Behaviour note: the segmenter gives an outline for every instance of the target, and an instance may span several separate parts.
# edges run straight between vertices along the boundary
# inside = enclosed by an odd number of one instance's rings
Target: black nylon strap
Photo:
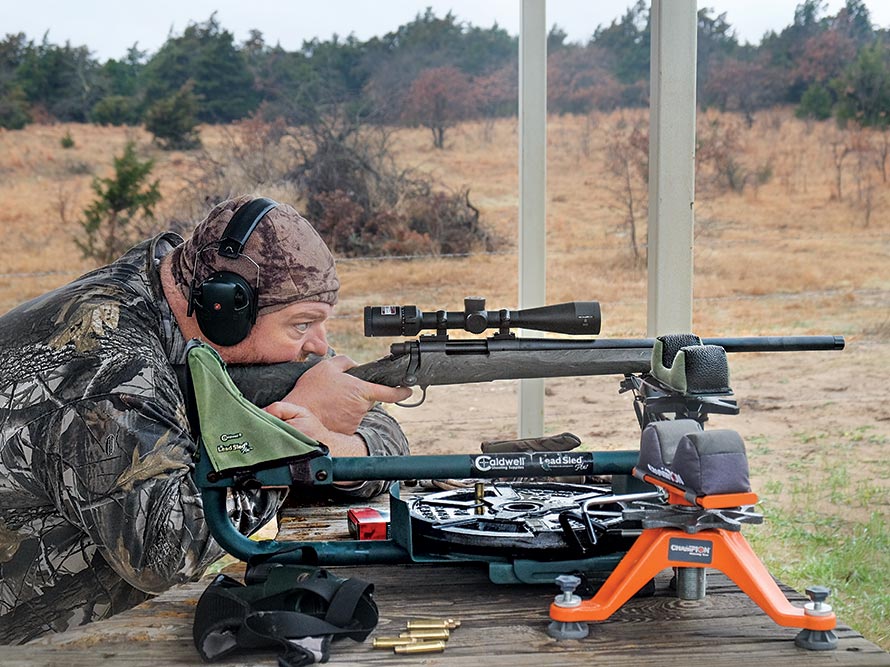
[[[324,619],[332,625],[345,628],[353,624],[357,609],[363,596],[373,590],[372,585],[359,579],[348,579],[336,590]]]
[[[203,593],[196,606],[193,635],[196,647],[205,661],[219,660],[240,649],[272,648],[280,650],[279,664],[285,667],[297,667],[314,662],[317,655],[292,640],[324,637],[327,641],[320,644],[325,650],[331,639],[347,637],[362,642],[376,626],[379,612],[372,597],[373,584],[357,579],[341,579],[322,569],[303,566],[278,566],[269,570],[264,580],[246,586],[226,575],[219,575]]]

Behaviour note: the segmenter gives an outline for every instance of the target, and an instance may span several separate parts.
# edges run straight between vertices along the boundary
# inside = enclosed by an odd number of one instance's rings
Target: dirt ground
[[[814,483],[825,483],[826,468],[846,466],[852,483],[864,482],[890,492],[890,479],[884,463],[890,450],[890,404],[887,400],[886,375],[890,365],[890,341],[853,340],[840,352],[730,354],[731,384],[740,407],[738,416],[713,415],[706,427],[736,429],[746,442],[754,490],[764,497],[764,490],[777,489],[775,482],[784,483],[802,469],[811,470]],[[514,380],[455,387],[430,387],[425,404],[416,408],[390,408],[408,435],[414,454],[477,453],[480,441],[516,436],[517,384]],[[549,433],[572,432],[581,437],[583,450],[635,449],[640,439],[630,393],[618,394],[620,376],[602,377],[548,379],[545,384],[545,430]],[[890,513],[888,494],[880,492],[876,506],[856,509]],[[823,501],[830,503],[827,492]]]

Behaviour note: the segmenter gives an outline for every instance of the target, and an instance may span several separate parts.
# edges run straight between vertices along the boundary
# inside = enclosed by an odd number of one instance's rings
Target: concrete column
[[[648,296],[647,327],[649,336],[691,331],[692,323],[694,191],[696,92],[697,0],[651,0],[651,46],[648,259]]]
[[[545,0],[521,0],[519,57],[519,308],[526,308],[544,305],[546,297],[545,217],[546,213],[546,48],[547,40]],[[543,412],[544,380],[532,379],[519,382],[518,431],[520,437],[534,437],[543,434]]]

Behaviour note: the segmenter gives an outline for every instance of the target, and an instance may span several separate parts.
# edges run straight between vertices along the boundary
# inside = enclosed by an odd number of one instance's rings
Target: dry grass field
[[[842,352],[736,355],[731,358],[732,383],[742,408],[740,416],[714,419],[715,426],[736,428],[747,441],[754,485],[780,526],[800,524],[811,533],[826,525],[836,535],[876,520],[886,540],[890,507],[886,461],[890,452],[890,268],[890,188],[879,167],[885,137],[841,133],[832,123],[806,124],[783,110],[760,113],[750,129],[734,115],[701,115],[700,136],[736,136],[735,160],[751,177],[742,192],[720,187],[716,170],[702,164],[696,202],[694,330],[701,335],[843,334],[848,348]],[[342,298],[330,330],[335,347],[363,362],[381,355],[390,341],[361,339],[361,309],[366,304],[411,303],[426,309],[460,309],[464,295],[486,296],[491,309],[517,305],[516,223],[518,214],[517,122],[510,118],[493,123],[469,123],[446,132],[446,150],[434,150],[427,130],[400,130],[393,136],[398,163],[431,173],[449,187],[468,187],[484,223],[503,241],[499,252],[468,257],[341,261]],[[141,155],[152,155],[164,198],[160,219],[183,219],[195,213],[178,205],[192,168],[189,155],[157,151],[144,131],[59,124],[0,133],[0,219],[5,239],[0,261],[0,312],[69,280],[90,267],[72,242],[82,210],[92,199],[91,178],[110,174],[112,157],[132,138]],[[603,337],[645,336],[646,271],[633,261],[626,232],[620,183],[605,166],[606,143],[646,118],[635,111],[583,117],[551,117],[548,129],[547,302],[595,299],[603,305]],[[473,451],[481,440],[509,436],[515,431],[515,383],[505,382],[459,389],[433,388],[424,407],[395,410],[418,453]],[[574,430],[590,449],[631,449],[638,434],[628,396],[617,394],[617,378],[556,379],[547,383],[546,430]],[[885,648],[890,647],[890,605],[886,553],[879,578],[868,585],[885,595],[863,615],[849,605],[843,618]],[[760,543],[769,566],[798,587],[791,564],[807,565],[795,547],[776,532]],[[261,193],[299,204],[299,195],[283,183],[263,187]],[[210,151],[225,144],[225,128],[202,128],[204,143]],[[827,576],[856,581],[858,563],[849,563],[849,572]],[[59,141],[69,131],[76,146],[65,151]],[[826,555],[839,545],[825,542]]]

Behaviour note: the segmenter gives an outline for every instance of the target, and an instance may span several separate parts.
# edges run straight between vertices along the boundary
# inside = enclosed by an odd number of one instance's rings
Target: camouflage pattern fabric
[[[282,203],[267,213],[250,235],[240,255],[236,258],[223,257],[218,252],[219,242],[228,224],[237,212],[253,200],[252,196],[243,196],[223,202],[216,206],[196,228],[190,238],[171,253],[171,271],[184,296],[189,298],[187,286],[204,281],[214,272],[231,271],[239,274],[251,283],[258,282],[258,305],[260,315],[273,312],[297,301],[312,301],[336,304],[340,285],[333,256],[325,243],[311,224],[289,205]]]
[[[107,617],[131,607],[173,585],[193,579],[222,554],[204,523],[201,499],[191,477],[195,444],[189,433],[184,400],[171,365],[185,363],[185,342],[163,296],[157,267],[160,259],[183,241],[177,235],[167,233],[134,247],[120,259],[0,316],[0,644],[23,643],[44,634]],[[229,515],[242,533],[249,534],[273,518],[283,499],[278,492],[233,493]],[[396,422],[377,407],[368,414],[359,431],[373,455],[407,453],[407,442]],[[339,491],[364,498],[382,491],[385,484],[372,482]]]

